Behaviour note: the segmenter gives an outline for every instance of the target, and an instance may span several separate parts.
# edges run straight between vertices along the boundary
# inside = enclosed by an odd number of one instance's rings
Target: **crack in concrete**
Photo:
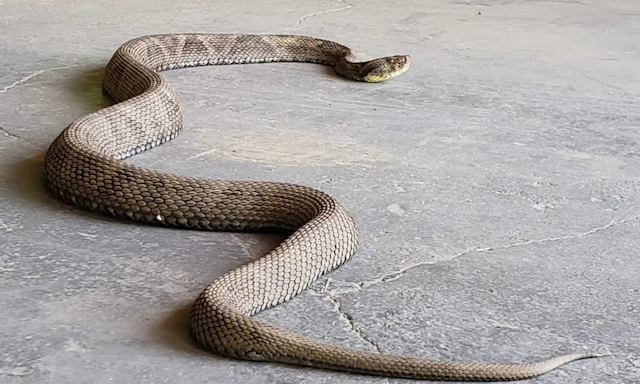
[[[364,342],[370,345],[379,353],[383,353],[379,345],[367,335],[365,333],[356,323],[353,317],[343,309],[341,302],[335,293],[327,290],[328,285],[331,280],[327,279],[325,285],[319,290],[312,288],[308,290],[315,295],[324,298],[333,304],[335,310],[343,321],[349,326],[350,330],[360,338]]]
[[[640,215],[636,215],[631,217],[617,221],[612,221],[608,224],[585,231],[562,236],[551,237],[514,243],[501,246],[481,248],[464,251],[457,254],[451,258],[443,261],[427,262],[422,262],[410,265],[396,271],[384,274],[382,276],[369,280],[357,283],[341,282],[349,287],[349,288],[331,292],[346,293],[351,293],[384,283],[393,281],[398,279],[411,270],[426,265],[450,262],[458,258],[474,253],[484,253],[508,249],[516,247],[573,239],[588,236],[628,222],[640,219]],[[325,288],[329,283],[328,279]]]
[[[339,3],[345,4],[345,6],[328,10],[315,12],[304,15],[298,19],[295,28],[296,29],[300,28],[303,22],[309,18],[329,13],[339,12],[355,7],[355,5],[348,2],[344,0],[338,0]],[[292,28],[286,28],[283,30],[289,30]]]
[[[41,150],[44,149],[22,137],[18,135],[12,133],[6,130],[4,127],[0,126],[0,132],[1,132],[6,136],[15,139],[19,140],[29,145],[34,148]]]
[[[235,234],[231,234],[231,239],[233,243],[239,247],[242,251],[247,256],[252,260],[254,260],[260,257],[253,252],[250,247],[246,245],[246,239],[240,237]]]
[[[7,93],[14,88],[24,84],[30,80],[44,73],[51,72],[51,71],[67,69],[76,67],[79,65],[71,65],[65,66],[55,67],[39,70],[27,75],[0,89],[0,94]],[[14,134],[5,129],[4,127],[0,126],[0,130],[5,136],[13,138],[22,141],[27,144],[34,148],[42,150],[43,148],[16,134]]]
[[[26,76],[25,76],[18,80],[0,89],[0,93],[6,93],[12,89],[27,82],[28,81],[41,74],[57,70],[69,69],[78,66],[76,65],[70,65],[68,66],[54,67],[36,71]]]
[[[609,88],[625,92],[626,94],[626,92],[623,88],[609,84],[609,83],[599,80],[590,76],[585,76],[587,79],[592,81]]]
[[[377,278],[358,283],[353,283],[327,278],[321,289],[309,288],[309,292],[314,295],[325,299],[332,303],[337,314],[361,340],[370,345],[379,353],[383,353],[378,343],[373,340],[357,325],[353,316],[345,311],[339,298],[338,295],[357,292],[373,286],[398,279],[408,271],[415,268],[425,265],[430,265],[440,263],[439,261],[436,262],[422,262],[409,266],[397,271],[385,274]],[[640,219],[640,215],[636,215],[631,217],[617,221],[612,221],[608,224],[585,231],[562,236],[551,237],[509,244],[502,246],[481,248],[460,252],[450,259],[441,262],[449,262],[463,256],[473,253],[483,253],[523,246],[571,239],[584,237],[623,224]],[[339,289],[329,289],[329,285],[334,281],[338,282],[347,286],[347,288]],[[627,359],[629,363],[635,366],[637,362]],[[392,382],[387,377],[387,383]]]

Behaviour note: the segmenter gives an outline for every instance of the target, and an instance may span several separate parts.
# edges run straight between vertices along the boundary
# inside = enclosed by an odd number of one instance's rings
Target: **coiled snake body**
[[[357,247],[357,230],[351,215],[335,198],[308,187],[282,183],[202,179],[158,172],[131,165],[122,160],[163,143],[177,136],[183,126],[182,106],[171,87],[158,73],[162,70],[204,65],[270,62],[310,62],[334,66],[337,73],[353,80],[376,82],[401,74],[409,67],[409,56],[395,56],[357,64],[348,48],[334,42],[302,36],[259,35],[174,34],[146,36],[131,40],[118,49],[107,66],[102,88],[117,104],[79,118],[59,135],[46,154],[44,168],[48,187],[65,201],[91,210],[140,221],[178,227],[228,231],[288,231],[291,235],[266,256],[225,274],[208,286],[196,300],[190,315],[191,333],[200,344],[212,351],[237,358],[290,363],[345,371],[405,378],[468,381],[503,381],[530,378],[547,372],[567,362],[595,356],[587,353],[570,354],[531,364],[495,365],[418,359],[369,353],[324,344],[281,330],[250,317],[260,311],[291,299],[322,275],[338,267],[352,257]]]

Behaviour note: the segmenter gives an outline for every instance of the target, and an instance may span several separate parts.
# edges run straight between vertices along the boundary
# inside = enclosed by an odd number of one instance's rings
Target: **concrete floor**
[[[640,6],[636,0],[526,1],[379,1],[248,1],[91,1],[37,2],[5,0],[0,3],[0,381],[4,383],[301,383],[412,382],[228,359],[201,351],[189,338],[185,325],[189,307],[199,292],[217,276],[265,253],[280,237],[183,231],[143,226],[88,213],[57,201],[43,186],[41,163],[46,147],[72,120],[108,104],[100,92],[101,70],[120,43],[142,34],[191,31],[216,32],[298,33],[337,40],[352,47],[363,59],[392,54],[411,54],[413,66],[404,76],[376,85],[343,81],[326,68],[307,64],[276,64],[192,69],[164,73],[184,101],[188,128],[177,140],[131,160],[136,164],[195,176],[295,182],[328,191],[344,203],[359,222],[362,246],[356,258],[292,301],[258,316],[272,324],[332,343],[368,350],[422,357],[497,362],[530,361],[563,352],[591,350],[615,353],[613,357],[574,362],[531,383],[640,383],[640,146],[640,39]]]

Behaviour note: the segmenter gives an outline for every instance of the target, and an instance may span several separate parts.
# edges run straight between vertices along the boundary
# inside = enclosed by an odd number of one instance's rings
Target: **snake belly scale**
[[[361,63],[356,61],[350,49],[335,42],[309,37],[284,35],[206,34],[165,34],[139,37],[126,43],[118,49],[106,67],[102,89],[116,104],[77,119],[58,136],[45,155],[44,170],[48,188],[65,201],[84,208],[118,217],[167,226],[222,231],[286,231],[291,235],[267,255],[223,275],[207,286],[196,300],[190,315],[190,334],[203,346],[213,352],[241,359],[287,363],[358,373],[418,379],[472,381],[507,381],[536,377],[570,361],[597,356],[589,353],[567,354],[536,363],[504,365],[431,360],[378,354],[324,344],[277,328],[251,317],[255,313],[287,301],[305,289],[320,276],[340,266],[353,256],[357,247],[357,228],[351,215],[335,198],[315,189],[286,183],[205,179],[158,172],[129,164],[122,160],[175,138],[184,126],[182,105],[169,85],[158,73],[163,70],[206,65],[276,62],[308,62],[333,66],[339,75],[356,81],[379,82],[403,73],[409,66],[409,56],[393,56]]]

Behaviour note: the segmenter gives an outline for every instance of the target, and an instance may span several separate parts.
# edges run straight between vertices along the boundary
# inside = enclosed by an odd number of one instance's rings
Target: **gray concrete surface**
[[[613,357],[575,362],[531,383],[640,383],[640,239],[640,106],[640,4],[634,0],[600,1],[307,1],[277,0],[266,5],[258,1],[73,1],[40,2],[2,0],[0,8],[0,383],[399,383],[404,381],[233,360],[203,352],[190,340],[185,327],[189,306],[203,287],[215,277],[264,253],[280,239],[273,236],[196,232],[142,226],[88,213],[59,202],[43,188],[41,163],[46,148],[69,122],[107,104],[99,90],[102,69],[120,43],[142,34],[189,31],[298,33],[334,39],[350,46],[364,59],[386,54],[411,54],[412,70],[388,83],[373,85],[343,81],[326,68],[299,63],[190,69],[165,73],[184,101],[188,128],[177,140],[132,160],[135,164],[197,176],[294,182],[317,187],[338,197],[352,211],[361,229],[362,247],[355,259],[289,303],[258,315],[270,323],[331,343],[369,350],[423,357],[496,362],[530,361],[559,353],[589,349],[614,353]]]

